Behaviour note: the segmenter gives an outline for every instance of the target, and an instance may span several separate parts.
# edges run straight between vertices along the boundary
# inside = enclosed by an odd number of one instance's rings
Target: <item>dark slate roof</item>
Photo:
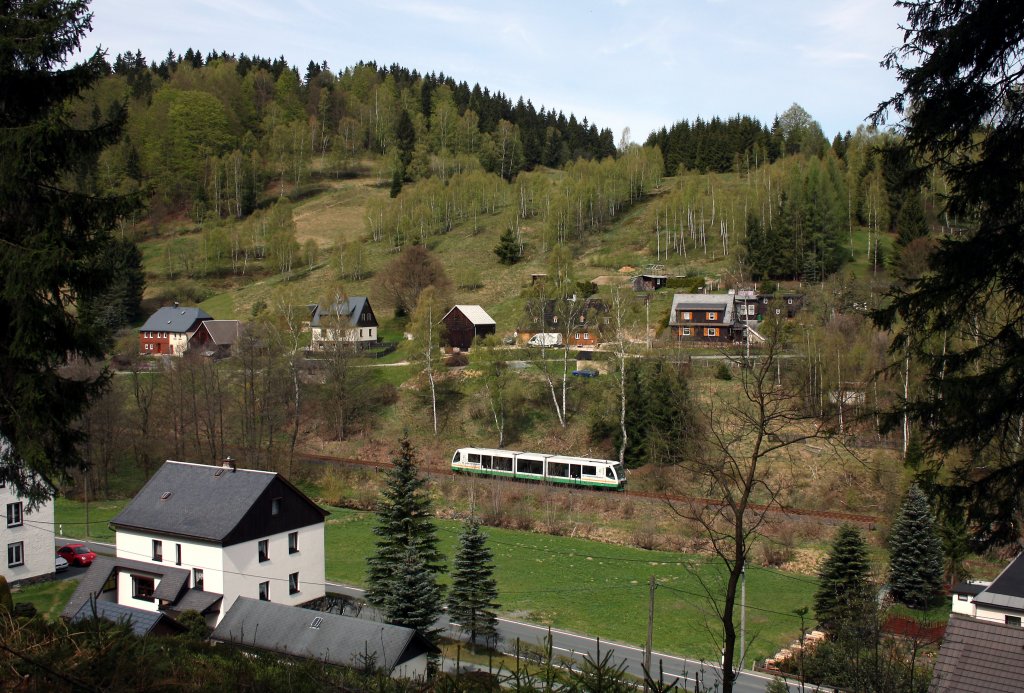
[[[237,539],[239,534],[236,530],[265,491],[275,484],[283,484],[302,502],[310,506],[305,515],[315,515],[321,522],[326,513],[300,491],[275,472],[242,469],[232,470],[224,467],[173,461],[169,460],[161,467],[132,500],[110,523],[116,529],[128,529],[165,535],[186,537],[222,543]],[[280,518],[269,518],[253,531],[259,534],[270,534],[280,531],[273,523]]]
[[[179,599],[188,583],[190,574],[188,570],[160,564],[115,557],[97,556],[86,572],[81,576],[77,587],[62,613],[65,618],[74,618],[84,605],[101,593],[104,585],[114,572],[129,571],[150,574],[161,578],[154,592],[154,598],[172,603]]]
[[[139,328],[139,332],[148,331],[163,331],[175,333],[186,333],[196,321],[213,319],[210,315],[198,307],[161,307]]]
[[[976,596],[975,601],[978,604],[1024,611],[1024,561],[1020,553],[996,578],[987,588]]]
[[[322,318],[336,316],[343,317],[347,317],[351,326],[358,326],[358,322],[365,305],[369,302],[366,296],[351,296],[344,301],[326,307],[319,305],[314,306],[310,323],[311,327],[320,327]]]
[[[934,693],[977,691],[987,691],[995,693],[1016,693],[1021,690],[1021,683],[1024,679],[1024,629],[1017,627],[972,618],[958,614],[952,614],[934,667],[929,692]]]
[[[221,601],[223,597],[221,594],[195,589],[188,589],[175,603],[167,608],[179,613],[191,610],[204,613]]]
[[[341,666],[358,666],[369,656],[385,671],[427,652],[438,652],[437,648],[413,629],[243,597],[238,597],[214,631],[212,637],[217,640],[298,657],[314,659]],[[316,618],[322,619],[317,628],[311,627]]]
[[[139,636],[147,636],[158,627],[183,632],[186,628],[160,612],[154,612],[123,605],[113,602],[90,599],[80,607],[78,611],[70,620],[74,622],[95,617],[118,623],[127,623],[135,634]]]
[[[961,582],[952,588],[951,592],[954,594],[958,594],[977,595],[987,588],[987,583]]]

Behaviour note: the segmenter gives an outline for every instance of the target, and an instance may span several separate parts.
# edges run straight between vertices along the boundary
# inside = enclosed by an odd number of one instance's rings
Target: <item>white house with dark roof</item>
[[[199,327],[203,321],[212,319],[210,315],[198,307],[183,307],[176,305],[158,309],[139,329],[139,354],[183,356],[187,348],[188,341]]]
[[[378,323],[367,296],[352,296],[328,306],[317,304],[309,306],[311,313],[310,325],[311,335],[311,350],[322,350],[333,344],[342,343],[358,344],[376,342],[378,338]]]
[[[177,612],[193,609],[206,614],[210,625],[216,625],[238,597],[249,597],[287,605],[300,605],[325,596],[324,511],[286,479],[275,472],[167,461],[110,524],[116,531],[116,557],[110,565],[97,559],[101,569],[91,568],[67,608],[77,610],[83,601],[96,593],[117,603],[145,610]]]
[[[952,612],[987,621],[1020,627],[1024,618],[1024,554],[1018,554],[991,583],[967,582],[956,585],[952,590]]]
[[[420,679],[426,675],[429,656],[440,651],[414,629],[351,617],[299,608],[291,608],[246,597],[238,597],[212,634],[214,640],[254,649],[310,659],[340,666],[380,669],[397,678]]]
[[[0,522],[0,546],[4,551],[0,572],[10,584],[35,580],[53,575],[55,570],[54,533],[54,507],[52,499],[40,503],[30,510],[28,502],[18,495],[11,484],[0,480],[0,507],[5,512]],[[10,444],[6,438],[0,437],[0,463],[10,454]]]

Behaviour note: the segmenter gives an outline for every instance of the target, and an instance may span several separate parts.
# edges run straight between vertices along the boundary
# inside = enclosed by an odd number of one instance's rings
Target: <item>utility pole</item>
[[[741,610],[740,633],[740,648],[739,671],[743,670],[745,663],[745,649],[746,645],[745,632],[745,558],[741,573]]]
[[[647,681],[651,678],[651,663],[653,643],[654,603],[655,591],[656,587],[655,576],[651,574],[649,582],[649,607],[646,646],[644,656],[645,677],[644,684],[644,692],[647,693],[648,689],[648,685]]]

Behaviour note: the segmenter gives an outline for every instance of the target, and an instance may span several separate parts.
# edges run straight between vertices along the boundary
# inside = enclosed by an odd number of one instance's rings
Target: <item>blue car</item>
[[[597,370],[588,368],[583,369],[575,370],[571,374],[575,376],[589,378],[596,377],[599,373]]]

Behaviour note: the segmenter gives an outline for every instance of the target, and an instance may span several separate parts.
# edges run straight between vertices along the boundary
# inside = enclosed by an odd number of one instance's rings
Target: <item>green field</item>
[[[654,644],[657,650],[714,660],[717,649],[711,634],[720,630],[701,582],[719,594],[724,591],[723,572],[706,557],[648,551],[584,540],[485,527],[494,556],[503,615],[641,646],[646,638],[648,583],[651,574],[657,579]],[[816,583],[812,578],[755,568],[747,573],[747,632],[754,639],[748,650],[749,657],[766,657],[798,637],[800,624],[792,610],[812,604]],[[331,507],[326,529],[328,579],[365,587],[365,556],[372,551],[375,537],[372,533],[374,514]],[[438,521],[443,553],[452,557],[461,524],[451,521]]]
[[[125,500],[107,500],[90,502],[88,506],[88,523],[86,517],[86,504],[57,497],[55,504],[54,514],[55,520],[54,527],[55,535],[59,541],[62,536],[77,539],[90,539],[103,542],[114,542],[114,532],[109,526],[109,522],[129,502]]]
[[[18,588],[12,595],[15,604],[24,603],[32,603],[36,608],[38,613],[48,620],[53,621],[59,617],[78,584],[77,580],[69,579],[67,580],[55,580],[32,584]]]

